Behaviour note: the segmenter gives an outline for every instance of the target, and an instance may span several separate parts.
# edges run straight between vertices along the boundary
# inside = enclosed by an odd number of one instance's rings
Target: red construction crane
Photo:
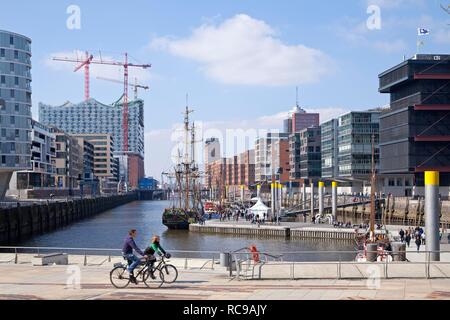
[[[105,61],[102,59],[98,60],[94,60],[92,54],[90,57],[87,53],[85,61],[78,58],[53,58],[53,60],[60,61],[70,62],[74,62],[79,63],[75,71],[79,70],[83,66],[85,66],[85,90],[88,89],[84,96],[89,100],[89,64],[97,64],[117,66],[124,68],[124,86],[123,117],[124,139],[123,148],[122,152],[127,153],[128,151],[128,85],[128,75],[129,77],[128,68],[133,67],[146,69],[151,67],[151,64],[134,64],[128,62],[128,55],[126,52],[124,62],[118,61]]]
[[[85,98],[86,102],[90,97],[89,86],[89,66],[93,59],[93,55],[89,55],[89,54],[86,50],[85,54],[86,56],[84,60],[81,60],[77,58],[76,59],[64,57],[53,57],[53,60],[57,61],[70,62],[75,62],[80,64],[74,69],[74,72],[76,72],[82,68],[84,65],[85,73]]]
[[[140,89],[149,90],[149,86],[144,85],[140,84],[137,83],[137,79],[135,77],[135,83],[133,84],[129,84],[129,86],[134,88],[134,96],[135,100],[138,99],[138,89]],[[116,79],[107,78],[103,77],[95,77],[98,79],[112,82],[122,84],[124,82]]]

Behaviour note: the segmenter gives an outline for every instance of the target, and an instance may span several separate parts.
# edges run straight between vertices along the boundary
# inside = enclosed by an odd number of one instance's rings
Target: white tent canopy
[[[257,202],[253,207],[250,208],[250,212],[256,216],[260,217],[258,218],[263,218],[265,213],[267,217],[267,214],[270,209],[270,208],[265,205],[260,198]]]

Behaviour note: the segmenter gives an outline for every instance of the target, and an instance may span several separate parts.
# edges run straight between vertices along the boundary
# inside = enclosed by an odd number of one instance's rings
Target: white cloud
[[[85,58],[85,53],[81,51],[76,51],[72,52],[58,52],[52,53],[45,58],[44,64],[52,70],[57,71],[73,72],[78,63],[71,63],[53,60],[54,57],[84,60]],[[90,75],[91,81],[97,77],[109,78],[114,80],[123,81],[123,68],[118,66],[95,64],[90,64]],[[131,83],[136,78],[139,82],[144,83],[152,78],[149,69],[135,68],[129,68],[129,77]],[[118,59],[110,56],[102,56],[102,61],[114,61]],[[84,67],[76,73],[84,77]],[[101,59],[94,55],[94,60],[99,60]],[[120,61],[124,58],[121,56]]]
[[[333,61],[327,55],[318,49],[310,48],[300,44],[294,45],[285,44],[278,38],[273,28],[264,21],[255,19],[245,14],[239,14],[219,24],[206,23],[195,29],[189,37],[182,39],[174,39],[169,37],[155,38],[151,43],[150,47],[154,49],[163,49],[174,55],[192,60],[200,63],[202,71],[209,77],[223,83],[241,85],[257,85],[276,86],[313,83],[332,72],[333,68]]]

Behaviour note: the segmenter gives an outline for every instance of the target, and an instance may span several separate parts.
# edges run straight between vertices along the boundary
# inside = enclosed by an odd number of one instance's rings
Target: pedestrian
[[[426,241],[425,233],[423,232],[421,235],[422,244],[426,245],[424,244],[426,244],[425,240]]]
[[[313,216],[312,219],[313,224],[315,224],[316,218],[317,217]]]
[[[410,231],[407,231],[406,234],[405,241],[408,247],[410,247],[411,235]]]
[[[405,233],[403,229],[401,228],[399,232],[401,242],[403,243],[404,241]]]
[[[420,247],[422,243],[421,239],[420,237],[416,237],[415,243],[417,247],[417,252],[418,252],[420,251]]]

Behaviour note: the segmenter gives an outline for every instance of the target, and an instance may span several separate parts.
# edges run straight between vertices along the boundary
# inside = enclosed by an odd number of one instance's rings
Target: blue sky
[[[450,45],[450,16],[439,7],[450,5],[448,0],[365,0],[323,1],[211,1],[145,1],[141,0],[119,1],[2,1],[0,5],[0,29],[22,33],[32,38],[33,64],[33,115],[37,118],[37,104],[41,102],[60,104],[66,101],[78,102],[83,100],[83,72],[72,73],[73,65],[51,61],[49,57],[56,54],[69,54],[77,50],[88,50],[97,56],[100,49],[103,56],[120,59],[120,53],[127,51],[134,58],[133,62],[150,63],[154,66],[149,73],[139,72],[135,74],[140,81],[150,86],[152,90],[139,94],[146,102],[145,124],[148,138],[146,142],[146,172],[157,176],[165,169],[170,152],[168,141],[174,124],[180,121],[186,93],[190,94],[190,103],[195,109],[195,119],[205,122],[205,126],[223,128],[245,125],[257,128],[265,126],[280,127],[280,117],[295,104],[295,85],[300,86],[300,106],[322,113],[322,120],[348,110],[357,110],[386,105],[389,97],[377,93],[379,73],[400,62],[405,54],[408,58],[416,52],[417,27],[429,28],[431,32],[421,50],[426,53],[448,53]],[[114,102],[121,94],[122,86],[95,79],[96,74],[121,79],[121,69],[93,69],[91,79],[91,96],[105,103]],[[78,5],[81,11],[81,30],[69,30],[66,26],[67,6]],[[381,29],[369,30],[366,25],[368,5],[377,5],[381,11]]]

